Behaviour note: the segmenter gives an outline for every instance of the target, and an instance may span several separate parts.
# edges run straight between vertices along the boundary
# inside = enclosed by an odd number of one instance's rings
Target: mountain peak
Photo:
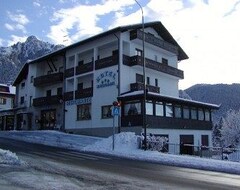
[[[26,39],[25,43],[32,41],[40,41],[35,37],[37,36],[32,35],[30,36]]]
[[[17,43],[12,46],[4,48],[0,48],[0,83],[12,83],[19,71],[25,63],[29,60],[33,60],[57,50],[63,47],[62,46],[52,44],[40,40],[35,36],[32,35],[27,38],[25,42],[21,43],[19,42]]]

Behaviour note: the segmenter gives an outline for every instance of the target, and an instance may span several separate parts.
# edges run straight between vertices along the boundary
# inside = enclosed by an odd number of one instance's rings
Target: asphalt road
[[[133,160],[124,159],[116,157],[111,157],[104,155],[95,154],[84,152],[79,152],[42,145],[23,142],[10,139],[0,138],[0,148],[14,152],[22,159],[31,158],[36,160],[50,160],[55,162],[53,163],[63,164],[75,169],[78,168],[83,168],[94,175],[99,176],[99,179],[106,180],[104,184],[98,184],[102,186],[105,184],[108,185],[112,182],[112,188],[105,188],[108,189],[130,189],[141,189],[209,189],[213,190],[228,189],[226,190],[235,189],[240,189],[240,176],[238,175],[227,174],[218,172],[213,172],[193,169],[169,166]],[[112,178],[103,177],[103,172],[105,176],[106,174]],[[94,183],[94,181],[89,179],[88,183]],[[87,177],[85,176],[84,180],[86,182]],[[119,183],[114,186],[113,183]],[[124,182],[128,183],[127,187]],[[80,180],[79,176],[76,180]],[[132,180],[132,183],[128,182]]]

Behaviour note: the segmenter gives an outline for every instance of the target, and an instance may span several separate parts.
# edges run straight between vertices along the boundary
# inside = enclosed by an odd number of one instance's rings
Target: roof
[[[53,52],[41,57],[31,61],[28,63],[33,63],[45,60],[46,58],[63,53],[64,53],[68,50],[92,41],[109,35],[118,32],[123,32],[129,30],[140,29],[142,28],[142,24],[132,24],[134,25],[129,25],[117,27],[112,29],[96,35],[78,42]],[[146,28],[149,27],[153,27],[162,38],[166,41],[178,47],[178,60],[182,60],[187,59],[189,58],[182,48],[180,46],[175,40],[172,36],[160,21],[156,21],[154,22],[149,22],[144,24],[145,29]]]
[[[112,29],[96,35],[78,42],[48,54],[26,63],[15,80],[13,84],[14,86],[20,82],[19,80],[22,79],[23,75],[26,74],[26,65],[42,61],[52,57],[53,56],[61,54],[65,54],[68,49],[74,48],[78,46],[83,45],[94,40],[119,32],[123,32],[129,30],[139,29],[143,28],[141,23],[137,24],[129,25],[117,27]],[[163,39],[164,40],[178,47],[178,60],[181,60],[188,59],[188,56],[168,31],[159,20],[154,22],[143,23],[145,28],[149,27],[153,27],[157,32]]]
[[[28,62],[24,64],[16,78],[13,83],[13,86],[15,86],[21,82],[21,81],[27,77],[28,73],[28,69],[29,65],[28,66],[29,63]]]
[[[169,96],[156,93],[148,92],[147,95],[147,100],[148,98],[155,99],[161,101],[168,101],[172,103],[176,103],[183,104],[187,106],[194,106],[207,108],[214,109],[219,109],[220,107],[220,105],[212,104],[198,101],[186,99],[181,98],[177,97]],[[123,94],[118,97],[120,99],[118,100],[122,100],[133,99],[131,100],[138,98],[143,98],[143,91],[141,90],[142,91],[137,91],[131,92],[124,94]]]

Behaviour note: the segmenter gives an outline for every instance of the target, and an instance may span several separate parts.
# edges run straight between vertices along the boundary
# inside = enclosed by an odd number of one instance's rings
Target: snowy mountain
[[[216,84],[212,85],[208,84],[198,84],[191,87],[183,91],[188,95],[194,100],[221,105],[220,109],[214,112],[213,118],[214,122],[214,123],[218,122],[221,117],[225,117],[227,111],[232,110],[236,110],[236,111],[240,110],[240,84],[234,84],[229,85],[227,84]]]
[[[9,47],[0,47],[0,83],[8,84],[13,82],[22,66],[26,63],[27,60],[32,60],[44,55],[61,48],[64,46],[60,45],[54,45],[47,42],[45,42],[41,41],[34,36],[29,36],[26,40],[26,41],[22,43],[20,42]]]

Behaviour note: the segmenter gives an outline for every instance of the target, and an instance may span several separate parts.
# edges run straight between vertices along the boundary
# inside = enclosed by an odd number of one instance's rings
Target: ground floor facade
[[[132,92],[122,95],[115,99],[113,94],[111,99],[105,99],[101,97],[95,97],[93,96],[70,100],[60,104],[54,105],[49,105],[13,110],[10,114],[0,117],[0,124],[1,130],[61,130],[66,132],[94,136],[107,137],[119,132],[130,131],[134,132],[139,136],[144,130],[145,126],[147,134],[153,134],[156,136],[162,136],[168,138],[168,152],[194,154],[198,146],[212,146],[212,111],[219,108],[218,106],[210,104],[177,98],[169,97],[153,93],[147,93],[145,108],[146,108],[145,120],[147,125],[143,126],[143,94],[140,90],[139,92]],[[120,102],[118,114],[113,114],[113,110],[114,106],[112,104],[114,99]],[[180,144],[188,144],[192,145],[191,149],[181,149]]]

